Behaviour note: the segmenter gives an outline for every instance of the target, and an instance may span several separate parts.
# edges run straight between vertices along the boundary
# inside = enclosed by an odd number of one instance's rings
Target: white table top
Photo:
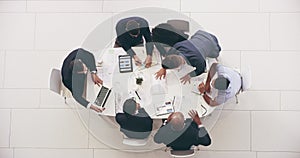
[[[112,91],[105,106],[106,110],[101,115],[115,116],[116,112],[122,112],[122,103],[128,98],[135,96],[137,102],[140,102],[141,105],[153,119],[167,118],[169,114],[166,115],[156,116],[155,111],[155,106],[153,105],[161,104],[165,101],[172,101],[175,96],[174,107],[175,111],[179,111],[183,113],[188,118],[188,112],[193,109],[198,111],[200,118],[208,115],[216,108],[207,105],[202,96],[191,91],[204,79],[205,79],[207,74],[205,73],[192,79],[190,84],[181,85],[180,80],[172,70],[167,70],[166,80],[154,80],[154,74],[161,68],[161,64],[157,64],[149,68],[139,68],[134,65],[134,72],[124,73],[120,73],[118,66],[118,55],[125,54],[127,53],[121,48],[110,48],[112,49],[105,50],[100,60],[103,61],[102,66],[98,71],[98,74],[104,82],[104,86],[111,87]],[[100,87],[94,85],[90,77],[87,78],[87,98],[90,102],[94,101],[100,89]],[[165,93],[159,95],[153,94],[153,85],[161,83],[165,85]],[[143,47],[133,48],[142,60],[146,57],[146,54]],[[136,75],[143,76],[144,81],[140,86],[135,84]],[[154,54],[153,57],[153,63],[160,63],[160,57]],[[140,101],[134,92],[136,90],[140,96],[141,100]]]

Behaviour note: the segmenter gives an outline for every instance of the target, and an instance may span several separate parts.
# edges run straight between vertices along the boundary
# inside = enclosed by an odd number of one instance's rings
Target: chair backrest
[[[183,157],[181,158],[186,157],[190,157],[195,155],[195,151],[192,149],[188,150],[170,150],[170,153],[172,157]]]
[[[242,72],[241,70],[242,84],[242,91],[246,91],[246,90],[250,89],[252,82],[251,84],[252,80],[252,75],[250,67],[246,67]]]
[[[167,23],[171,25],[175,28],[184,32],[188,33],[190,29],[189,28],[189,22],[184,20],[180,20],[175,19],[171,20],[168,20]]]
[[[143,146],[147,144],[148,138],[142,139],[137,139],[129,138],[124,136],[123,139],[123,144],[131,146]]]
[[[53,68],[51,72],[50,79],[50,90],[59,94],[60,96],[61,94],[61,88],[62,84],[60,83],[62,83],[61,79],[62,81],[61,76],[61,71],[57,69]]]

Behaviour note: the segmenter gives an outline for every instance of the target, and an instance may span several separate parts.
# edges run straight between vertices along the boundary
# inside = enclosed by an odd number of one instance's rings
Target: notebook
[[[156,115],[159,116],[167,114],[172,113],[174,112],[174,108],[172,102],[167,102],[163,103],[163,105],[160,105],[155,107]]]
[[[100,90],[94,103],[99,106],[104,107],[105,104],[111,92],[111,89],[108,88],[104,86],[102,86]]]

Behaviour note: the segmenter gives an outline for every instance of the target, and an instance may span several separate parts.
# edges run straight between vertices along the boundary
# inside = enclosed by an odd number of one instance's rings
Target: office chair
[[[171,20],[167,20],[167,23],[174,27],[175,28],[184,32],[185,33],[189,33],[190,29],[189,28],[189,22],[184,20],[181,20],[173,19]]]
[[[129,138],[128,137],[124,135],[123,138],[123,144],[131,146],[143,146],[147,144],[148,138],[143,139],[139,139]]]
[[[199,146],[193,146],[188,150],[173,150],[172,148],[168,147],[166,147],[164,151],[166,151],[164,152],[170,151],[170,155],[175,158],[178,157],[184,158],[185,157],[190,157],[195,155],[195,151],[199,151],[200,150]]]
[[[50,90],[58,94],[63,96],[65,101],[65,105],[66,103],[67,105],[66,98],[71,98],[72,96],[71,92],[63,85],[61,75],[61,71],[59,69],[53,68],[50,75]]]
[[[238,98],[238,94],[240,94],[242,92],[246,91],[250,89],[252,82],[251,84],[252,80],[251,82],[252,78],[252,75],[250,67],[249,66],[245,68],[246,69],[241,72],[238,70],[236,71],[240,72],[241,78],[241,88],[239,92],[235,95],[236,100],[236,104],[238,104],[239,103]]]

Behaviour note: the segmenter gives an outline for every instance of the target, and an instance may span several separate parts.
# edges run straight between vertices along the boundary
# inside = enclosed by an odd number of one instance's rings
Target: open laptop
[[[102,86],[97,96],[95,102],[94,100],[94,104],[98,105],[99,106],[104,107],[106,102],[107,102],[107,100],[111,92],[111,89],[108,88],[104,86]]]

